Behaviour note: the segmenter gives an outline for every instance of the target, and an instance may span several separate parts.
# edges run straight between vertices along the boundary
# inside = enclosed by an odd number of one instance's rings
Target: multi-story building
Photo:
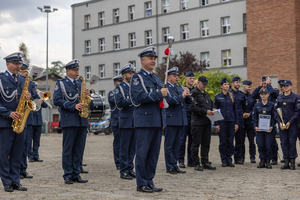
[[[222,67],[222,70],[237,74],[246,80],[247,76],[247,49],[246,20],[246,0],[121,0],[94,0],[72,5],[72,13],[73,25],[72,30],[73,42],[73,58],[79,59],[81,64],[80,73],[88,79],[94,74],[98,74],[101,78],[99,82],[91,87],[104,96],[114,87],[111,78],[120,73],[120,68],[127,63],[131,63],[140,69],[140,59],[136,56],[141,50],[150,45],[156,46],[158,50],[157,64],[167,61],[163,51],[167,48],[167,39],[170,34],[176,38],[173,47],[175,53],[184,52],[188,51],[194,54],[198,60],[202,60],[207,62],[208,69],[218,68]]]

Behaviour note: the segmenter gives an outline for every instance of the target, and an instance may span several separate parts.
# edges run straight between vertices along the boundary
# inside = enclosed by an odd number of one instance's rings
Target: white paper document
[[[215,114],[213,115],[206,115],[211,121],[212,122],[222,120],[224,119],[221,113],[220,109],[218,109],[214,111],[211,111]]]
[[[259,124],[258,122],[259,128],[258,126],[259,130],[264,131],[269,131],[271,119],[271,115],[267,115],[259,114]]]

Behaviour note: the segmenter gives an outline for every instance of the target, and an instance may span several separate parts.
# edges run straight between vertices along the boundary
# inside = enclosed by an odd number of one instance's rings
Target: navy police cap
[[[263,88],[264,89],[261,89],[259,93],[268,93],[269,95],[269,91],[267,89]]]
[[[232,82],[239,81],[240,81],[240,77],[233,77],[232,80]]]
[[[135,70],[132,64],[128,63],[129,64],[125,64],[121,69],[121,74],[124,74],[128,72],[135,72]]]
[[[223,78],[220,82],[221,85],[225,83],[229,83],[228,82],[227,78]]]
[[[137,56],[141,58],[145,56],[153,56],[157,58],[157,48],[153,46],[150,46],[144,49],[140,52],[139,53]]]
[[[190,71],[186,73],[186,77],[194,77],[194,75],[192,71]]]
[[[282,85],[292,85],[292,82],[289,80],[284,80],[282,83]]]
[[[251,86],[252,82],[247,80],[244,80],[243,83],[243,85],[247,85]]]
[[[262,78],[262,82],[266,81],[267,77],[268,76],[263,76]]]
[[[178,71],[178,67],[174,67],[169,70],[168,71],[168,76],[171,75],[179,75]]]
[[[123,79],[122,75],[117,75],[119,76],[116,76],[112,78],[114,82],[115,81],[123,81]]]
[[[286,80],[279,80],[278,83],[281,87],[283,84],[282,83]]]
[[[17,62],[22,63],[22,61],[23,53],[21,52],[17,52],[13,53],[5,57],[4,56],[4,60],[6,60],[6,62]]]
[[[22,64],[21,69],[28,69],[29,65],[26,61],[23,61]]]
[[[75,59],[71,61],[65,65],[65,68],[68,69],[75,69],[79,68],[79,60],[77,59]]]

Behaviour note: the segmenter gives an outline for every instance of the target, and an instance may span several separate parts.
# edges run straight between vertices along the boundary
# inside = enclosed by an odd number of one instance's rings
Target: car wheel
[[[98,135],[98,132],[94,132],[94,135]]]
[[[105,134],[106,135],[110,135],[111,133],[111,132],[108,127],[107,130],[106,128],[104,132]]]

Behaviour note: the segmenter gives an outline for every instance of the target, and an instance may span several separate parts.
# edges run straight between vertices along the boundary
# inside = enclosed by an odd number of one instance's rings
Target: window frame
[[[152,15],[152,3],[150,0],[149,2],[145,2],[144,6],[145,10],[145,17],[151,17]],[[147,15],[148,11],[150,11],[150,15],[149,16]],[[150,5],[150,7],[146,7],[149,5]]]
[[[128,61],[128,63],[132,64],[135,69],[136,67],[136,61],[134,60],[132,61]]]
[[[136,33],[135,32],[133,33],[129,33],[129,48],[135,48],[136,46]],[[133,38],[131,37],[134,36]]]
[[[210,55],[209,51],[205,52],[201,52],[200,54],[201,58],[200,56],[202,63],[203,61],[206,65],[206,67],[210,67]],[[205,60],[201,59],[203,58],[203,55],[207,55],[205,57],[207,58]]]
[[[152,30],[149,30],[145,31],[145,45],[147,46],[148,45],[152,45],[153,43]],[[147,33],[150,33],[148,37],[147,34]],[[149,40],[149,44],[148,42]]]
[[[179,1],[181,2],[181,10],[187,10],[189,7],[189,0],[183,0]]]
[[[189,26],[188,28],[189,24],[184,24],[179,28],[181,28],[180,33],[181,31],[181,40],[189,40]],[[187,27],[187,30],[185,30],[185,27]],[[185,39],[184,37],[185,35]]]
[[[105,64],[100,64],[99,67],[99,74],[100,78],[105,78]],[[101,68],[102,68],[102,69],[101,70]]]
[[[247,14],[245,13],[243,13],[243,31],[246,32],[247,30]]]
[[[117,76],[121,74],[120,71],[121,71],[120,64],[121,63],[113,63],[113,68],[114,66],[113,70],[114,68],[114,75]]]
[[[86,40],[85,43],[85,54],[91,54],[91,40]]]
[[[105,24],[105,12],[103,11],[104,12],[99,12],[98,16],[99,20],[99,26],[104,26]]]
[[[168,38],[170,35],[170,27],[164,27],[166,28],[162,28],[162,43],[168,43]],[[165,33],[165,30],[169,30],[167,32],[169,33]]]
[[[162,0],[162,14],[165,14],[170,12],[170,0]]]
[[[90,15],[85,15],[84,17],[85,25],[85,29],[87,29],[91,28],[91,15],[89,14]]]
[[[119,23],[120,21],[120,10],[118,7],[117,9],[113,9],[113,23]]]
[[[135,6],[136,5],[130,5],[132,6],[128,6],[128,20],[131,21],[129,20],[134,20]]]
[[[222,33],[222,35],[226,35],[231,33],[231,32],[230,17],[229,16],[225,17],[222,17],[221,20],[221,26],[222,28],[221,27]],[[226,20],[226,24],[224,24],[224,20]],[[224,27],[226,30],[225,34],[224,32]]]
[[[105,38],[100,38],[99,41],[99,52],[105,52]],[[103,44],[102,42],[103,40]],[[103,49],[103,50],[102,51],[102,49]]]
[[[91,76],[91,66],[86,66],[85,69],[85,74],[86,80],[90,80]],[[87,70],[88,68],[89,70],[90,71]]]
[[[200,4],[201,6],[205,6],[209,5],[209,0],[199,0],[201,1]]]
[[[230,67],[232,66],[232,62],[231,49],[226,49],[228,50],[222,50],[222,66],[226,67]],[[230,63],[228,64],[230,65],[225,65],[225,60],[227,64]],[[224,56],[226,52],[226,57],[224,57]],[[230,53],[230,58],[229,56]]]
[[[202,20],[204,21],[200,21],[200,36],[204,38],[205,37],[209,37],[209,20]],[[205,27],[203,26],[204,24],[205,22],[207,26]],[[203,34],[203,30],[205,34],[204,36]]]
[[[99,95],[101,95],[104,99],[105,97],[105,90],[99,90]]]
[[[117,36],[113,36],[113,40],[114,50],[120,50],[120,35],[115,35]],[[118,47],[119,48],[116,48],[116,44]],[[118,39],[117,41],[115,40]]]

